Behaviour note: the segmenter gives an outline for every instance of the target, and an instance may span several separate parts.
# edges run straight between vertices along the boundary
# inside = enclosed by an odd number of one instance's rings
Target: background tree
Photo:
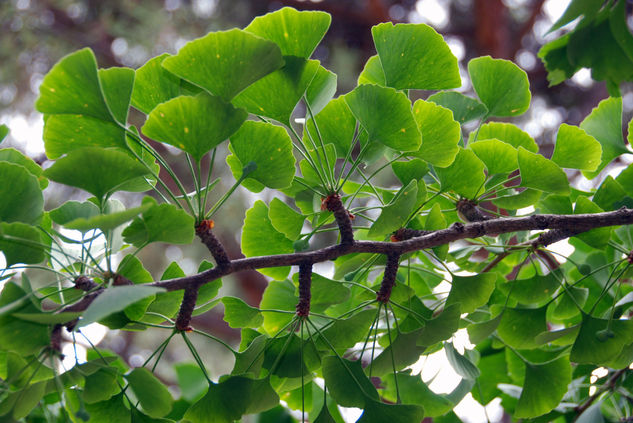
[[[310,378],[323,375],[328,386],[347,385],[346,374],[359,388],[354,399],[330,386],[332,398],[341,405],[363,406],[365,421],[385,413],[419,421],[423,409],[408,405],[417,401],[400,398],[399,382],[417,384],[409,392],[426,392],[423,384],[398,371],[421,353],[443,347],[465,382],[451,396],[439,400],[446,411],[471,388],[470,380],[500,382],[498,375],[481,374],[477,357],[458,354],[450,343],[439,342],[451,337],[463,311],[469,313],[461,325],[470,325],[472,339],[482,326],[498,343],[479,345],[478,353],[529,367],[522,380],[520,371],[509,382],[524,386],[517,405],[512,405],[512,390],[502,393],[505,407],[517,416],[534,416],[549,412],[566,394],[567,354],[570,348],[574,361],[616,366],[627,360],[628,320],[617,319],[627,309],[582,309],[593,283],[573,273],[572,261],[585,262],[593,248],[610,243],[603,257],[582,272],[591,275],[611,266],[600,260],[609,258],[626,267],[616,275],[617,265],[602,292],[591,296],[613,303],[626,298],[626,287],[615,282],[627,276],[626,233],[579,234],[598,227],[630,223],[628,210],[600,215],[491,220],[491,214],[514,215],[517,209],[534,204],[539,210],[580,213],[630,206],[628,173],[606,180],[596,193],[574,191],[570,200],[560,195],[571,191],[559,166],[584,171],[584,177],[593,178],[611,161],[628,152],[622,137],[622,100],[607,99],[577,127],[563,125],[551,161],[535,153],[539,149],[530,137],[509,124],[483,123],[493,117],[515,116],[526,111],[530,100],[526,75],[508,62],[486,58],[470,60],[468,73],[480,102],[457,93],[441,93],[415,103],[412,115],[405,95],[388,87],[407,91],[413,101],[418,96],[408,90],[438,90],[460,86],[457,58],[430,28],[380,25],[372,30],[379,56],[369,60],[358,82],[362,85],[328,104],[335,91],[333,75],[308,58],[329,24],[323,14],[296,14],[287,10],[256,20],[245,31],[211,34],[183,48],[177,56],[152,59],[135,73],[128,69],[97,70],[93,55],[85,49],[66,57],[44,79],[37,109],[46,114],[45,145],[49,159],[59,159],[44,174],[17,151],[5,150],[7,178],[23,190],[7,191],[5,204],[35,205],[28,214],[5,208],[3,216],[3,251],[9,265],[46,261],[89,294],[76,302],[65,292],[57,300],[67,304],[59,315],[18,309],[25,305],[19,290],[28,296],[57,295],[22,275],[21,286],[6,283],[5,300],[7,364],[15,353],[40,351],[47,324],[75,327],[76,313],[86,311],[79,323],[106,322],[111,327],[138,328],[160,322],[181,307],[174,324],[204,371],[206,367],[186,335],[192,312],[201,313],[217,305],[217,278],[244,269],[275,267],[263,273],[282,281],[289,271],[276,266],[298,265],[299,298],[295,301],[291,282],[269,282],[259,312],[239,300],[224,296],[224,318],[233,327],[258,328],[269,340],[248,329],[241,330],[243,346],[233,374],[273,375],[265,380],[236,376],[212,386],[204,399],[187,412],[188,419],[206,418],[205,406],[236,390],[263,394],[259,405],[232,404],[224,411],[227,420],[268,407],[276,395],[268,386],[300,397],[305,408],[306,391],[318,389]],[[95,382],[73,380],[73,373],[91,376],[79,367],[58,378],[32,372],[28,380],[17,382],[7,372],[28,367],[8,363],[6,378],[10,384],[3,411],[17,417],[53,388],[71,388],[65,399],[76,418],[87,412],[95,418],[103,407],[130,414],[115,386],[129,383],[145,412],[180,418],[141,399],[140,386],[155,386],[155,394],[167,401],[163,387],[141,369],[130,373],[119,365],[96,370]],[[256,193],[266,187],[282,190],[293,199],[301,214],[276,199],[268,206],[258,201],[246,214],[241,250],[248,256],[313,249],[314,252],[230,261],[212,231],[211,219],[232,191],[217,188],[209,195],[216,156],[226,154],[216,147],[229,135],[232,154],[226,159],[237,182]],[[165,275],[177,279],[157,285],[175,291],[184,289],[184,299],[145,286],[128,286],[103,292],[99,284],[131,285],[155,280],[134,256],[150,242],[188,243],[195,232],[217,262],[215,268],[185,277],[176,264]],[[405,404],[390,407],[376,401],[368,384],[349,362],[334,359],[348,347],[334,341],[351,328],[368,336],[361,350],[348,351],[348,358],[360,357],[371,342],[371,364],[366,369],[388,384],[379,390],[383,399]],[[37,185],[46,186],[48,179],[83,189],[96,197],[89,202],[69,202],[40,216]],[[178,174],[156,149],[127,125],[130,97],[134,108],[149,115],[142,128],[144,135],[185,151],[181,157],[190,173],[190,182]],[[320,277],[320,289],[332,295],[310,312],[311,265],[337,258],[336,282]],[[574,256],[563,266],[540,249],[561,238],[580,237]],[[141,205],[122,212],[120,203],[109,198],[115,190],[144,191],[154,186],[159,204],[148,196]],[[495,236],[522,230],[553,229],[531,240],[523,236],[498,240],[507,246],[520,243],[485,263],[476,262],[495,249]],[[586,22],[625,20],[624,1],[589,13],[574,32],[579,34]],[[543,284],[548,299],[516,296],[515,283],[503,283],[502,274],[526,284]],[[402,48],[400,57],[389,55],[398,40],[419,37],[432,44],[440,63],[428,57],[413,43]],[[569,297],[579,310],[561,318],[550,294],[560,282],[558,297]],[[269,119],[286,124],[301,155],[301,177],[294,177],[291,141],[281,127],[266,122]],[[334,217],[340,233],[340,245],[320,249],[328,240],[318,235]],[[297,102],[312,106],[304,110],[308,129],[302,136],[291,118]],[[494,237],[450,253],[441,247],[449,242],[488,235]],[[445,275],[438,259],[483,276]],[[289,324],[302,334],[300,338],[277,331],[296,304],[296,317]],[[582,357],[594,339],[611,346],[601,357]],[[120,263],[114,255],[122,236],[126,243],[139,249]],[[558,380],[549,391],[535,393],[534,374]],[[616,371],[599,393],[611,393],[627,376],[625,371]],[[447,301],[432,291],[441,278],[453,282]],[[376,282],[377,304],[353,303]],[[53,326],[52,350],[41,350],[40,359],[61,347],[60,326]],[[32,345],[14,336],[26,330],[25,322],[36,322]],[[296,36],[274,33],[280,22],[297,24]],[[533,331],[533,343],[511,337],[519,326]],[[374,173],[391,168],[398,184],[374,178]],[[540,319],[567,326],[562,332],[547,332]],[[355,241],[355,238],[384,239],[392,231],[395,244]],[[91,398],[90,390],[104,382],[111,393]],[[253,48],[240,57],[227,47],[234,43]],[[585,410],[600,396],[591,395],[569,414]],[[81,231],[73,243],[56,225]],[[444,231],[435,231],[457,220],[456,210],[464,221],[476,222],[467,226],[457,223]],[[614,95],[619,82],[602,68]],[[198,53],[217,45],[216,59]],[[265,122],[244,122],[247,110]],[[200,69],[215,69],[212,74],[232,76],[219,81]],[[189,67],[190,61],[207,61],[206,68]],[[426,248],[436,247],[433,254],[408,254]],[[523,263],[536,259],[543,262],[525,270]],[[358,216],[355,235],[348,212]],[[368,263],[354,253],[374,253]],[[78,254],[67,251],[67,244],[79,244]],[[307,216],[313,229],[301,234]],[[156,350],[160,357],[172,336]],[[394,286],[405,303],[392,298]],[[37,224],[44,238],[26,224]],[[264,42],[250,34],[262,36],[278,43]],[[171,186],[157,172],[167,172]],[[109,361],[99,356],[97,368]],[[195,394],[182,402],[195,403]]]

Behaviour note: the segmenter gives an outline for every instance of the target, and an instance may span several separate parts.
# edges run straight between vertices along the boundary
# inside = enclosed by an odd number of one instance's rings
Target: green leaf
[[[268,123],[251,121],[246,121],[237,132],[230,137],[230,149],[241,164],[245,166],[252,162],[256,164],[256,169],[249,174],[248,178],[253,179],[270,188],[286,188],[291,184],[295,173],[295,161],[292,150],[292,142],[285,129],[279,126]],[[242,168],[238,173],[234,172],[234,176],[237,180],[242,174]]]
[[[618,203],[624,198],[628,196],[622,185],[611,176],[607,174],[607,176],[594,194],[592,201],[602,209],[606,211],[614,210],[619,208]]]
[[[111,114],[115,121],[126,126],[129,109],[131,96],[134,84],[135,73],[133,69],[121,67],[113,67],[111,68],[98,70],[98,75],[101,85],[103,94]]]
[[[232,423],[236,420],[240,420],[243,414],[251,414],[267,410],[277,405],[279,401],[279,397],[271,387],[268,379],[253,379],[243,376],[231,376],[218,384],[212,383],[204,396],[189,408],[185,414],[184,419],[192,423],[203,423],[211,421],[219,423]]]
[[[0,127],[0,144],[9,133],[9,129],[5,124],[1,124]]]
[[[593,171],[582,172],[587,178],[591,179],[598,175],[613,159],[624,153],[632,153],[626,147],[623,136],[622,127],[622,97],[604,99],[580,124],[580,128],[599,142],[602,147],[602,156],[599,166]]]
[[[322,276],[316,273],[312,273],[311,298],[311,308],[315,311],[324,310],[332,305],[343,303],[349,299],[351,292],[349,288],[344,285],[344,282],[330,279]],[[296,281],[298,284],[298,273],[294,275],[297,277]]]
[[[125,241],[138,247],[154,242],[163,242],[173,244],[190,244],[194,237],[194,218],[181,209],[174,205],[170,204],[156,204],[144,210],[141,216],[135,218],[129,226],[125,228],[122,234]]]
[[[456,373],[465,379],[474,380],[480,376],[480,370],[467,357],[459,353],[449,341],[444,344],[444,348],[447,359]]]
[[[380,87],[376,85],[361,85],[343,97],[356,118],[368,133],[370,141],[377,141],[396,150],[403,151],[417,151],[421,144],[421,135],[411,111],[411,105],[406,95],[392,88]]]
[[[399,388],[400,398],[404,404],[418,404],[423,405],[425,417],[437,417],[443,415],[452,409],[455,405],[443,395],[439,395],[433,392],[422,379],[419,375],[410,375],[403,373],[397,373],[395,377],[397,377],[397,383]],[[385,395],[389,400],[395,403],[397,400],[394,374],[387,375],[383,380],[387,383],[387,388]]]
[[[25,417],[38,405],[45,393],[46,383],[44,382],[38,382],[30,385],[23,390],[12,394],[18,396],[13,407],[13,418],[17,419],[21,419]]]
[[[292,56],[286,56],[284,67],[264,77],[247,88],[233,99],[233,104],[244,109],[253,114],[271,118],[286,125],[290,125],[290,118],[294,109],[305,93],[319,68],[319,62],[315,60],[309,60]]]
[[[274,42],[279,46],[283,55],[309,58],[329,28],[331,21],[331,16],[327,13],[319,11],[298,11],[294,8],[284,7],[274,12],[261,16],[256,17],[244,30],[263,38]]]
[[[367,402],[373,399],[379,400],[378,394],[372,383],[363,372],[360,361],[351,361],[333,356],[325,356],[322,361],[322,371],[329,394],[334,398],[338,405],[346,407],[355,407],[364,408]]]
[[[143,127],[142,132],[147,136],[159,141],[169,144],[189,153],[198,161],[208,152],[238,130],[247,117],[247,113],[243,110],[235,108],[218,97],[205,94],[201,94],[194,97],[180,96],[159,105],[153,109]]]
[[[90,423],[110,423],[114,422],[121,423],[131,423],[131,415],[130,411],[123,402],[123,394],[119,394],[106,401],[90,404],[86,404],[85,411],[89,415]]]
[[[133,369],[131,373],[125,376],[140,403],[145,413],[152,417],[163,417],[171,411],[172,407],[173,399],[166,386],[161,383],[149,370],[143,367]]]
[[[435,168],[436,172],[441,184],[442,191],[453,191],[469,199],[473,199],[482,191],[485,180],[484,167],[484,163],[477,157],[473,151],[459,147],[459,151],[452,164],[445,168]]]
[[[134,87],[131,98],[131,102],[134,107],[146,114],[148,114],[158,105],[180,95],[181,93],[181,79],[162,68],[162,62],[171,55],[165,53],[149,60],[141,67],[136,70]]]
[[[419,423],[424,417],[424,411],[423,407],[419,405],[401,404],[386,404],[382,402],[374,400],[367,400],[363,413],[357,421],[359,423],[382,423],[388,421],[394,423]]]
[[[121,389],[117,382],[118,371],[115,367],[106,366],[91,374],[85,377],[85,383],[83,393],[83,398],[85,402],[89,404],[107,400],[121,391]]]
[[[109,288],[95,299],[85,311],[82,318],[76,327],[82,327],[94,322],[98,321],[110,315],[123,310],[130,305],[160,292],[165,292],[162,288],[153,287],[141,285],[132,285],[128,286],[114,286]]]
[[[309,86],[305,94],[306,99],[311,108],[313,114],[316,115],[330,102],[336,93],[337,87],[337,75],[322,66],[319,66],[316,73]],[[306,112],[306,116],[310,116],[308,112]]]
[[[227,297],[222,298],[225,310],[223,319],[228,323],[231,328],[242,328],[246,327],[255,328],[261,326],[264,320],[262,315],[258,309],[250,306],[243,301],[242,299],[234,297]]]
[[[445,217],[441,210],[441,207],[439,203],[434,203],[427,215],[426,220],[424,223],[424,230],[431,231],[445,229],[447,226],[446,218]],[[448,252],[448,244],[433,247],[433,250],[439,259],[442,260],[446,259],[446,256]]]
[[[417,195],[417,181],[413,180],[406,186],[400,189],[393,201],[382,209],[380,216],[374,221],[367,235],[370,238],[381,238],[393,232],[402,227],[414,208],[416,203]]]
[[[352,147],[351,143],[356,130],[356,120],[343,97],[339,97],[330,101],[315,117],[316,124],[322,137],[322,139],[335,146],[338,157],[345,157],[350,148]],[[305,127],[314,140],[318,140],[318,136],[313,119],[308,119],[306,123]],[[304,134],[304,142],[309,142],[307,139],[307,134]]]
[[[633,321],[629,320],[609,320],[596,318],[584,313],[580,331],[572,348],[570,358],[571,361],[581,364],[594,364],[597,366],[606,366],[612,360],[618,356],[625,346],[633,342]]]
[[[554,273],[551,272],[545,275],[535,275],[527,279],[519,279],[512,282],[509,288],[511,298],[523,304],[537,304],[547,300],[553,298],[555,292],[560,285]]]
[[[460,304],[452,304],[447,306],[446,306],[442,312],[434,318],[427,321],[416,343],[419,346],[430,346],[438,342],[449,339],[458,330],[460,319]]]
[[[455,91],[442,91],[430,96],[427,100],[450,110],[453,112],[453,119],[461,124],[484,117],[488,111],[486,107],[477,100]]]
[[[125,129],[119,126],[114,123],[95,118],[87,115],[49,115],[45,121],[43,137],[47,156],[52,159],[56,159],[69,152],[86,147],[100,147],[104,148],[115,147],[126,149],[125,138]]]
[[[567,388],[572,378],[572,369],[567,356],[542,364],[538,364],[526,363],[525,380],[521,394],[515,410],[514,418],[531,418],[546,414],[558,406],[563,397],[567,392]]]
[[[369,58],[365,64],[363,69],[358,78],[357,85],[370,84],[382,86],[386,86],[385,76],[380,59],[378,55],[374,55]]]
[[[3,182],[0,185],[0,221],[5,222],[21,222],[31,224],[37,223],[41,218],[43,211],[43,198],[38,179],[24,167],[20,165],[4,161],[0,161],[0,180]]]
[[[78,217],[70,221],[63,224],[65,228],[78,230],[84,233],[97,228],[106,231],[114,229],[134,218],[152,206],[149,204],[145,204],[141,206],[107,214],[100,214],[92,215],[92,211],[88,206],[84,207],[80,210],[79,207],[72,207],[76,210],[66,210],[70,213],[76,212],[78,215],[85,214],[90,217]],[[87,204],[85,203],[77,203],[80,204]]]
[[[605,248],[611,237],[611,227],[603,227],[599,228],[596,228],[586,232],[577,235],[575,236],[593,247],[599,249]],[[574,209],[574,214],[581,214],[600,213],[604,211],[598,206],[590,200],[583,196],[579,196],[576,200],[576,203]]]
[[[58,313],[13,313],[12,316],[22,320],[45,325],[59,324],[66,323],[78,317],[83,313],[80,312],[62,312]]]
[[[294,249],[291,241],[275,229],[268,216],[268,207],[261,201],[256,201],[252,208],[247,210],[241,239],[242,251],[246,257],[277,254],[293,253]],[[288,275],[290,268],[286,266],[263,269],[259,272],[278,280],[284,279]]]
[[[470,144],[468,148],[472,149],[479,158],[486,166],[489,175],[496,174],[505,174],[513,171],[518,168],[518,164],[517,157],[518,153],[515,147],[496,139],[490,139],[488,140],[479,140]]]
[[[533,339],[539,334],[546,330],[546,307],[540,308],[506,308],[503,312],[497,331],[500,337],[505,343],[514,348],[521,349],[535,348],[539,345]]]
[[[30,173],[38,178],[40,188],[45,189],[48,185],[48,180],[43,177],[43,170],[41,166],[36,163],[30,158],[13,148],[6,148],[4,149],[0,149],[0,162],[10,162],[24,167]]]
[[[581,16],[590,17],[594,16],[603,4],[602,0],[573,0],[568,5],[564,12],[548,31],[550,33],[568,24]]]
[[[0,250],[4,254],[6,262],[6,268],[18,263],[31,264],[35,264],[40,263],[46,259],[46,249],[39,231],[35,227],[19,222],[8,223],[4,222],[0,222]]]
[[[385,75],[386,85],[400,90],[414,89],[435,90],[461,87],[461,82],[457,59],[452,53],[441,35],[428,25],[422,24],[401,24],[383,23],[372,27],[372,35]]]
[[[471,132],[469,138],[469,144],[477,140],[496,139],[507,143],[517,148],[522,147],[531,152],[537,153],[539,149],[537,144],[531,136],[513,124],[498,122],[490,122],[481,126],[479,132]],[[477,134],[476,140],[473,135]]]
[[[317,348],[326,351],[330,351],[330,345],[338,350],[345,350],[354,346],[357,342],[361,342],[367,333],[376,316],[375,310],[363,310],[346,319],[340,319],[335,321],[325,329],[321,329],[321,333],[324,337],[318,336],[314,341]]]
[[[552,317],[561,320],[568,319],[575,316],[580,313],[577,304],[581,307],[585,304],[589,296],[589,289],[575,286],[568,286],[558,302],[552,310]]]
[[[87,147],[69,152],[66,156],[58,160],[49,168],[44,171],[44,176],[56,182],[71,186],[77,187],[89,192],[102,201],[105,196],[115,191],[125,183],[135,178],[149,173],[145,166],[125,153],[116,150],[91,147]]]
[[[588,171],[595,171],[601,162],[602,148],[599,142],[594,138],[578,127],[565,124],[561,124],[557,136],[554,152],[551,159],[561,167],[578,169]]]
[[[419,150],[413,154],[438,167],[445,167],[451,164],[454,160],[459,151],[458,143],[461,137],[461,129],[459,123],[453,119],[453,114],[450,110],[431,102],[421,100],[417,100],[414,104],[413,109],[413,113],[419,129],[422,135],[422,143]]]
[[[282,201],[277,198],[272,198],[274,199],[270,202],[268,216],[273,226],[277,231],[282,233],[289,239],[294,240],[298,239],[306,217],[299,213]]]
[[[190,42],[180,49],[177,55],[164,59],[162,66],[172,73],[211,93],[228,101],[254,82],[283,66],[284,62],[280,48],[273,42],[265,40],[240,29],[233,29],[226,31],[212,32],[203,37]]]
[[[105,101],[98,76],[96,59],[91,49],[85,48],[63,57],[49,72],[44,78],[40,87],[40,95],[35,104],[36,109],[42,113],[53,114],[65,114],[86,115],[107,121],[114,120]]]
[[[515,210],[533,205],[539,200],[542,194],[541,190],[536,190],[529,188],[527,188],[518,193],[496,197],[492,199],[492,203],[503,209]]]
[[[539,154],[532,153],[520,146],[518,152],[518,161],[521,178],[521,186],[532,188],[557,194],[568,195],[570,191],[568,178],[564,172],[558,165]]]
[[[289,280],[283,281],[274,281],[270,282],[263,293],[260,305],[260,310],[281,310],[295,312],[295,306],[298,302],[298,298],[295,294],[295,286]],[[268,312],[262,312],[264,320],[263,325],[264,329],[270,334],[274,335],[293,319],[295,313],[280,313],[273,311]]]
[[[473,87],[482,103],[488,108],[487,116],[516,116],[524,113],[529,108],[531,97],[527,75],[524,71],[512,62],[501,59],[494,59],[489,56],[474,58],[468,64],[468,70]]]
[[[0,297],[0,327],[2,327],[2,331],[0,331],[0,349],[4,351],[12,351],[20,355],[25,356],[38,353],[43,347],[50,344],[50,335],[49,328],[46,326],[22,320],[8,315],[8,312],[29,313],[36,313],[40,312],[39,308],[34,305],[29,299],[26,292],[12,281],[4,284]]]
[[[203,396],[208,387],[208,382],[204,374],[198,365],[194,363],[181,362],[174,364],[174,368],[179,387],[181,391],[182,398],[189,402],[195,402]]]
[[[471,313],[481,306],[486,304],[491,295],[494,290],[497,277],[495,273],[481,273],[481,274],[470,276],[452,276],[452,286],[445,304],[447,305],[459,303],[461,305],[460,309],[462,313]]]
[[[469,325],[467,329],[469,335],[470,341],[474,344],[478,344],[489,337],[498,327],[502,317],[502,314],[500,314],[493,319]]]

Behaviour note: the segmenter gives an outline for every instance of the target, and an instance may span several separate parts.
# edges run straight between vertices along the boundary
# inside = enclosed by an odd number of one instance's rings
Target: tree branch
[[[308,252],[255,257],[232,260],[225,269],[215,268],[190,276],[155,282],[149,285],[172,290],[183,289],[192,284],[204,284],[226,275],[245,270],[274,267],[298,265],[303,262],[317,263],[332,260],[345,255],[355,253],[369,253],[386,254],[395,253],[400,255],[410,252],[438,246],[463,239],[480,237],[490,234],[497,234],[522,231],[551,229],[572,230],[580,232],[601,227],[633,224],[633,209],[622,208],[615,211],[592,214],[560,215],[534,215],[526,217],[493,219],[468,224],[454,223],[451,227],[407,240],[399,242],[355,241],[353,245],[340,244]]]
[[[451,227],[399,242],[355,241],[350,245],[340,244],[308,252],[255,257],[231,260],[225,266],[221,266],[193,275],[150,283],[149,286],[161,287],[169,291],[184,289],[196,291],[202,285],[224,276],[241,271],[275,267],[312,264],[336,259],[342,256],[355,253],[372,253],[399,256],[406,253],[434,247],[469,238],[475,238],[487,235],[523,231],[552,229],[555,235],[543,234],[530,243],[535,246],[547,245],[544,241],[560,240],[578,233],[601,227],[625,225],[633,224],[633,209],[623,208],[615,211],[592,214],[560,215],[534,215],[526,217],[493,219],[467,224],[456,222]],[[104,289],[100,289],[87,295],[80,301],[64,309],[64,311],[83,311]]]

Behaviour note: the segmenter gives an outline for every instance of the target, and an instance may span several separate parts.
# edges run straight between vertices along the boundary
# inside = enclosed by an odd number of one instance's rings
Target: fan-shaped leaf
[[[458,143],[461,137],[461,129],[459,123],[453,119],[453,114],[450,110],[431,102],[419,100],[414,103],[413,109],[413,113],[419,129],[422,135],[422,143],[419,150],[413,154],[438,167],[446,167],[452,163],[459,151]]]
[[[152,111],[142,129],[145,135],[159,141],[172,145],[189,153],[198,161],[209,151],[233,134],[247,118],[247,113],[243,110],[235,108],[218,97],[201,94],[195,97],[181,96],[173,99],[159,105]]]
[[[384,72],[387,86],[399,89],[420,89],[431,90],[456,88],[461,85],[457,60],[444,40],[433,28],[424,24],[402,24],[382,23],[372,28],[372,35]]]
[[[115,191],[125,183],[137,177],[150,174],[146,167],[130,156],[122,152],[110,149],[104,149],[93,147],[87,147],[77,150],[73,150],[64,157],[58,160],[49,168],[44,171],[44,175],[53,181],[80,188],[91,193],[101,200],[107,195]]]
[[[27,170],[24,166],[4,161],[0,161],[0,180],[3,182],[0,185],[0,221],[5,222],[21,222],[31,224],[37,223],[41,218],[43,211],[43,197],[37,177]]]
[[[602,148],[599,142],[594,138],[578,127],[565,124],[561,124],[557,136],[554,152],[551,159],[561,167],[579,169],[589,171],[595,171],[601,162]]]
[[[252,162],[256,164],[256,169],[250,173],[248,177],[270,188],[286,188],[291,184],[295,173],[295,160],[292,151],[292,142],[285,129],[279,126],[268,123],[248,121],[234,134],[230,138],[230,147],[235,156],[244,167]],[[242,174],[242,168],[237,173],[236,168],[232,169],[237,180]]]
[[[518,161],[521,178],[521,186],[527,187],[562,195],[569,194],[570,190],[567,177],[563,170],[555,163],[538,154],[532,153],[520,146],[518,152]]]
[[[527,74],[515,64],[509,61],[501,59],[494,59],[488,56],[472,59],[468,65],[468,71],[474,88],[481,101],[488,109],[488,116],[515,116],[524,113],[529,108],[531,97]]]
[[[459,151],[453,162],[447,168],[436,168],[436,172],[441,184],[442,191],[453,191],[469,199],[475,198],[481,191],[485,182],[484,163],[477,157],[473,151],[459,147]]]
[[[309,58],[327,31],[331,21],[331,16],[327,13],[319,11],[298,11],[294,8],[284,7],[274,12],[261,16],[256,17],[244,30],[263,38],[274,42],[279,46],[283,55]]]
[[[374,85],[361,85],[343,97],[356,118],[368,133],[370,141],[377,141],[396,150],[403,151],[417,151],[421,144],[421,135],[411,111],[411,105],[406,95],[392,88],[387,88]]]
[[[282,67],[284,62],[280,48],[273,42],[266,40],[239,29],[233,29],[226,31],[209,33],[205,36],[190,42],[180,49],[177,55],[166,58],[162,64],[168,71],[206,90],[210,93],[220,97],[226,100],[230,100],[247,87],[264,76]]]

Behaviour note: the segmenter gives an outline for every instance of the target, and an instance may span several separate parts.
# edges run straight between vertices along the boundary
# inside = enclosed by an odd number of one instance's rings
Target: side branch
[[[230,265],[230,260],[224,248],[212,232],[214,225],[213,220],[204,220],[196,226],[195,230],[196,234],[207,248],[215,260],[218,267],[225,268]]]

